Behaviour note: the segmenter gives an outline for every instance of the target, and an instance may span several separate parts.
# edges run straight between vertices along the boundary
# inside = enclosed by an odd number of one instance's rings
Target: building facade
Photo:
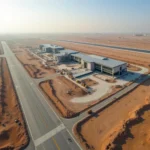
[[[127,71],[127,63],[120,61],[104,57],[93,55],[88,55],[81,53],[77,53],[79,54],[73,54],[71,55],[71,59],[79,63],[81,63],[83,68],[86,68],[93,71],[97,70],[98,71],[113,75],[113,76],[117,74],[121,75],[122,73]]]

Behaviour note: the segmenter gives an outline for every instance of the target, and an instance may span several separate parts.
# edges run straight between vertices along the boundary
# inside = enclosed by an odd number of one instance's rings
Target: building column
[[[114,78],[114,69],[112,69],[112,75]]]
[[[101,74],[103,71],[103,66],[101,64]]]

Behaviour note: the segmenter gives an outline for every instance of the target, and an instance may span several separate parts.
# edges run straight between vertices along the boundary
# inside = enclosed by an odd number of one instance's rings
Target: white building
[[[82,64],[83,67],[93,71],[96,70],[107,73],[113,75],[117,74],[121,74],[126,71],[127,71],[127,63],[122,61],[116,60],[110,58],[104,57],[93,55],[88,55],[81,53],[77,53],[75,54],[71,54],[71,59],[78,62]]]

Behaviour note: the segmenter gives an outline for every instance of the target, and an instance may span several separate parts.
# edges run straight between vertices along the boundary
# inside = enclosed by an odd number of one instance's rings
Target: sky
[[[0,33],[81,33],[136,33],[134,32],[141,33],[150,33],[150,0],[0,0]]]

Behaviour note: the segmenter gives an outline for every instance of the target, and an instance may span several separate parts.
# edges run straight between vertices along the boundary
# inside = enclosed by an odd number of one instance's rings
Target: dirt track
[[[0,61],[0,82],[1,86],[0,91],[0,149],[12,149],[19,150],[20,148],[25,146],[28,142],[28,137],[24,121],[20,106],[18,100],[16,93],[14,89],[13,83],[10,75],[6,61],[4,58],[1,58]],[[15,121],[17,118],[19,121],[17,124]],[[19,124],[20,122],[20,126]]]
[[[86,42],[93,43],[109,45],[125,47],[135,48],[144,49],[150,50],[150,36],[137,36],[121,34],[86,34],[88,35],[82,34],[77,34],[75,35],[61,35],[56,36],[56,39],[69,40],[82,42]]]
[[[36,78],[42,78],[55,73],[55,70],[53,69],[45,69],[40,62],[40,60],[30,55],[30,53],[24,50],[25,51],[20,52],[22,53],[17,53],[16,56],[18,59],[22,64],[27,71],[30,75],[31,77]]]
[[[131,135],[127,133],[124,140],[121,135],[125,135],[121,133],[125,131],[124,125],[132,118],[134,118],[134,112],[136,112],[145,105],[147,105],[147,97],[149,97],[150,96],[149,92],[150,90],[149,85],[150,87],[150,80],[147,80],[133,91],[119,100],[119,101],[113,104],[101,112],[96,113],[93,117],[89,118],[88,117],[86,121],[80,121],[82,122],[78,124],[77,129],[78,133],[77,134],[79,140],[85,149],[105,150],[106,148],[111,149],[116,149],[116,147],[122,147],[121,142],[115,142],[118,141],[125,141],[127,137]],[[149,128],[145,128],[145,132],[149,132]],[[138,144],[136,143],[136,139],[135,142],[137,146]]]
[[[85,91],[84,91],[79,87],[64,77],[63,76],[59,76],[54,79],[40,83],[40,86],[44,92],[52,101],[55,106],[59,111],[63,117],[67,117],[68,118],[72,117],[76,115],[81,111],[88,107],[88,104],[90,103],[80,104],[76,103],[72,103],[71,100],[74,97],[80,97],[86,95]]]

